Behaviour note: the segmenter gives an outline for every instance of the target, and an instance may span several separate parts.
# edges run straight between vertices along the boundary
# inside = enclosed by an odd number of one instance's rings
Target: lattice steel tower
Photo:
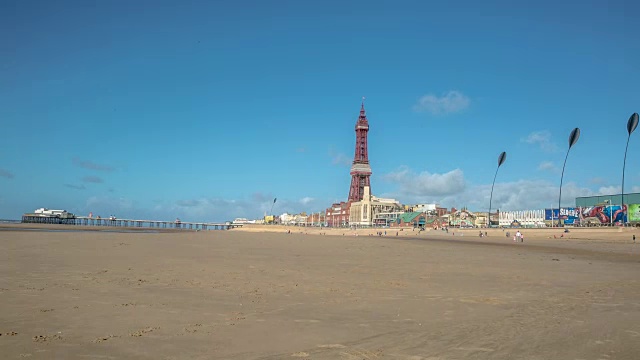
[[[372,173],[368,158],[368,141],[367,141],[369,126],[364,107],[364,96],[363,99],[360,114],[356,123],[355,128],[356,135],[355,154],[350,173],[352,178],[349,193],[348,201],[351,202],[361,201],[363,199],[365,186],[370,186],[370,177]]]

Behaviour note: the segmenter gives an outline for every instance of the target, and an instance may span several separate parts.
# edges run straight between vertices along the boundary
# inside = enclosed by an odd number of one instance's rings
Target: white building
[[[430,213],[436,211],[436,210],[439,206],[440,205],[433,203],[435,204],[417,204],[412,206],[413,212],[417,212]]]
[[[385,213],[390,213],[403,210],[402,206],[396,199],[388,199],[375,197],[370,194],[370,187],[365,186],[363,200],[351,204],[349,215],[349,225],[359,227],[368,227],[373,225],[376,214]]]
[[[300,214],[293,214],[283,213],[283,214],[279,216],[280,224],[285,225],[301,225],[306,223],[308,218],[304,215]]]
[[[255,222],[255,220],[249,220],[245,218],[235,218],[232,223],[235,224],[254,224]]]
[[[515,222],[519,223],[522,227],[545,227],[544,219],[545,219],[545,210],[520,210],[518,211],[499,211],[499,226],[511,226]]]

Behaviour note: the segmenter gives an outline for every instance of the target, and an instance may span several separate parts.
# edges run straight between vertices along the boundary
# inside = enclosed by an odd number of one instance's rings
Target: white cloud
[[[396,171],[389,173],[382,177],[386,180],[398,184],[400,194],[404,195],[425,197],[426,196],[438,196],[456,194],[464,191],[465,185],[464,174],[459,168],[446,173],[440,174],[433,174],[425,171],[418,174],[415,173],[407,167],[402,167]]]
[[[551,142],[551,132],[544,130],[546,131],[536,131],[531,133],[526,137],[521,139],[521,141],[529,144],[538,145],[542,150],[549,151],[557,151],[557,145]]]
[[[454,207],[458,208],[465,207],[475,211],[488,211],[491,191],[491,184],[470,185],[466,183],[462,171],[457,169],[444,174],[436,174],[424,173],[417,175],[404,166],[398,171],[385,175],[386,180],[397,183],[400,187],[394,192],[383,195],[395,198],[405,203],[436,203],[443,207],[449,208]],[[544,180],[521,180],[513,182],[496,183],[494,189],[491,209],[513,210],[541,209],[553,206],[557,207],[559,191],[558,184]],[[597,192],[570,182],[563,184],[562,193],[562,206],[575,206],[575,197],[595,195]]]
[[[300,198],[299,202],[304,205],[306,205],[314,201],[314,198],[310,197],[305,197],[301,199]]]
[[[558,169],[553,162],[549,161],[544,161],[540,163],[538,167],[538,170],[545,171],[545,170],[552,171],[557,171]]]
[[[470,99],[465,95],[458,91],[452,90],[439,96],[432,94],[423,95],[414,106],[413,109],[417,112],[428,112],[435,115],[454,113],[459,112],[469,107],[470,103]]]
[[[519,180],[519,181],[496,184],[494,189],[492,205],[492,209],[514,210],[535,209],[539,209],[552,207],[557,207],[559,192],[559,185],[545,180]],[[562,206],[575,206],[575,197],[595,195],[591,189],[579,186],[572,182],[563,184],[562,190]],[[473,204],[479,209],[488,209],[488,207],[491,185],[480,185],[472,187],[467,195],[471,197]]]
[[[622,187],[621,185],[611,185],[607,186],[603,186],[598,189],[597,194],[600,195],[614,195],[621,194],[622,190],[621,191]],[[632,193],[640,192],[640,186],[630,186],[625,185],[625,194]]]
[[[609,195],[620,194],[621,192],[621,185],[611,185],[609,186],[603,186],[598,189],[597,194],[600,195]]]

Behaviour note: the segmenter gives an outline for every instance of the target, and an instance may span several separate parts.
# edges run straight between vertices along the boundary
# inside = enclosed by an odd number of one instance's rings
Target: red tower
[[[370,176],[372,173],[368,158],[368,144],[367,140],[369,127],[364,107],[364,96],[361,107],[360,114],[356,123],[355,128],[356,135],[355,154],[350,173],[352,178],[349,193],[348,202],[354,202],[360,201],[363,199],[365,186],[370,186]]]

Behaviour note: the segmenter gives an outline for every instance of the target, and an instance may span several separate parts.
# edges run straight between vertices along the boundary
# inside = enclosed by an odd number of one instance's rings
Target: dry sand
[[[214,231],[167,233],[46,232],[0,231],[0,358],[15,359],[516,359],[640,359],[640,244],[632,245],[631,236],[640,230],[571,230],[571,238],[553,239],[559,230],[525,230],[525,243],[515,243],[494,229],[488,238],[478,238],[476,230],[446,234],[433,230],[418,234],[406,228],[398,237],[389,229],[387,237],[368,236],[362,229],[357,236],[324,230],[328,235],[285,234],[286,229],[249,227],[241,231]],[[304,229],[316,234],[321,230]]]

